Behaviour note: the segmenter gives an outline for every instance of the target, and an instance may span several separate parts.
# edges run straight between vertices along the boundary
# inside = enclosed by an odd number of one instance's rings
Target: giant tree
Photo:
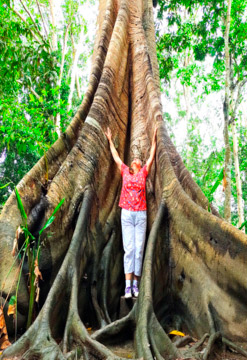
[[[23,359],[54,359],[77,358],[79,352],[84,359],[115,357],[105,344],[112,339],[120,339],[126,330],[135,337],[136,356],[152,359],[191,357],[196,356],[196,348],[183,355],[167,336],[169,329],[175,327],[197,337],[209,338],[205,359],[210,352],[211,345],[217,339],[235,346],[226,339],[243,339],[246,333],[246,259],[247,251],[245,235],[218,217],[215,209],[209,208],[207,199],[189,174],[168,135],[162,116],[159,89],[159,79],[155,46],[152,4],[151,0],[101,0],[99,6],[98,27],[88,90],[78,111],[66,131],[18,185],[18,190],[28,217],[27,222],[29,231],[38,239],[39,231],[50,216],[61,199],[65,201],[55,220],[42,238],[42,243],[39,266],[43,279],[40,283],[39,312],[34,322],[18,341],[4,351],[1,359],[21,354]],[[156,160],[147,183],[148,217],[148,236],[139,298],[129,314],[118,320],[118,307],[124,280],[122,265],[122,252],[118,202],[121,183],[120,175],[111,157],[108,142],[104,133],[108,125],[112,131],[115,145],[122,159],[128,164],[137,151],[142,154],[144,162],[148,155],[154,127],[158,126]],[[13,192],[2,211],[0,226],[0,269],[3,300],[14,292],[17,285],[16,274],[19,264],[14,265],[9,276],[9,270],[12,264],[11,251],[16,232],[22,220],[17,205],[16,197]],[[18,309],[19,328],[24,327],[29,297],[25,277],[27,266],[24,259],[22,277],[19,284]],[[86,330],[87,323],[99,328],[92,336]],[[18,244],[20,249],[25,239],[18,230]]]

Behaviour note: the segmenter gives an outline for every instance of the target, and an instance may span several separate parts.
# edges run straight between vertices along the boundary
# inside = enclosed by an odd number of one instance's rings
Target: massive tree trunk
[[[175,359],[195,356],[196,348],[183,355],[167,336],[167,332],[174,327],[199,338],[207,333],[211,336],[206,354],[210,352],[211,344],[220,338],[242,339],[246,336],[247,326],[246,289],[247,257],[246,236],[214,214],[214,210],[208,211],[208,201],[185,168],[167,133],[163,120],[159,92],[159,80],[155,46],[152,4],[152,0],[101,0],[90,82],[82,104],[67,130],[17,186],[28,216],[28,228],[35,236],[64,196],[65,201],[55,220],[42,239],[40,266],[43,278],[39,303],[40,312],[31,327],[13,345],[6,349],[0,359],[11,358],[18,354],[24,359],[53,359],[78,358],[78,353],[83,358],[114,358],[114,354],[101,343],[120,338],[125,330],[135,338],[136,356],[147,359],[168,357]],[[108,142],[104,134],[107,126],[111,127],[115,145],[122,159],[128,163],[137,150],[142,153],[143,161],[147,160],[154,128],[158,126],[156,160],[147,182],[148,220],[147,243],[139,299],[127,317],[118,320],[119,301],[124,285],[121,236],[118,203],[121,184],[120,174],[111,156]],[[22,221],[13,192],[2,211],[0,226],[0,278],[3,298],[15,293],[17,263],[7,277],[12,262],[11,250],[16,231]],[[28,304],[28,294],[25,264],[20,284],[18,299],[18,310],[19,328],[24,327]],[[86,329],[86,325],[100,328],[91,337]],[[6,317],[9,331],[11,331],[11,321]]]

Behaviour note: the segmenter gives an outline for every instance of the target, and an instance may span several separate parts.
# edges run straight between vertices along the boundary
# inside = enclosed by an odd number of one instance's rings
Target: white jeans
[[[142,262],[144,248],[146,232],[147,216],[146,211],[130,211],[122,208],[121,214],[121,218],[122,232],[124,252],[124,270],[125,274],[132,273],[137,276],[141,276]]]

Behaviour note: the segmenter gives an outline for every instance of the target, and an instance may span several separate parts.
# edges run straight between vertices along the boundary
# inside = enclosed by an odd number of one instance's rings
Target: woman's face
[[[131,164],[131,167],[135,172],[140,170],[141,168],[141,160],[137,158],[133,160]]]

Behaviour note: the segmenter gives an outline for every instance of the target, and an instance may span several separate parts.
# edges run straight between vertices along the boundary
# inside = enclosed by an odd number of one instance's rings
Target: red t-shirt
[[[122,181],[123,181],[120,199],[119,206],[124,209],[132,211],[142,211],[147,209],[146,204],[146,191],[145,187],[147,174],[147,168],[146,164],[137,174],[129,174],[129,167],[122,163],[121,168]]]

